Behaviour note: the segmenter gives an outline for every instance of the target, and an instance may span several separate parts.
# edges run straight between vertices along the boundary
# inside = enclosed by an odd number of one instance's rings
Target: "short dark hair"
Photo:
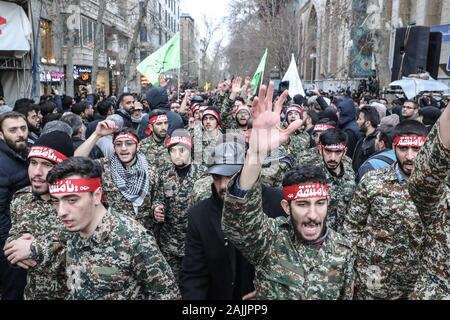
[[[18,107],[15,107],[14,111],[23,114],[26,118],[30,112],[34,111],[37,113],[39,113],[40,109],[38,105],[32,104],[28,104],[26,105],[22,105]]]
[[[414,120],[404,120],[404,121],[400,123],[395,127],[394,138],[401,135],[410,135],[427,136],[428,134],[427,128],[423,124],[418,121]]]
[[[284,177],[282,184],[283,187],[290,186],[297,184],[304,183],[327,183],[327,179],[325,173],[320,167],[308,164],[309,165],[305,165],[299,166],[287,172]]]
[[[378,112],[374,107],[368,106],[363,106],[362,108],[357,111],[357,116],[358,118],[360,114],[363,113],[365,121],[369,121],[370,122],[372,127],[375,128],[380,124],[380,117]]]
[[[346,133],[339,129],[335,128],[333,129],[329,129],[323,132],[320,136],[319,140],[321,145],[327,146],[328,145],[343,144],[347,145],[347,137]]]
[[[418,103],[414,100],[409,99],[409,100],[404,101],[402,105],[403,105],[408,102],[413,104],[415,108],[415,109],[419,108],[419,107]]]
[[[96,108],[98,113],[103,116],[107,116],[108,113],[110,109],[114,107],[114,102],[110,99],[105,99],[97,104]]]
[[[149,114],[149,120],[153,117],[163,115],[167,115],[167,112],[163,110],[159,109],[156,109],[152,110]]]
[[[316,123],[319,121],[319,117],[318,113],[312,110],[309,110],[306,112],[311,119],[312,125],[318,124]]]
[[[71,107],[73,104],[73,97],[69,96],[64,96],[62,99],[62,106],[64,110],[71,109]]]
[[[26,98],[23,98],[16,100],[13,110],[13,111],[17,111],[17,109],[22,108],[22,107],[34,104],[34,101],[30,99]]]
[[[66,114],[61,117],[60,120],[68,124],[72,129],[72,136],[76,136],[79,132],[83,125],[82,119],[79,115],[72,113],[68,113],[70,114]]]
[[[74,175],[78,175],[84,178],[97,178],[102,176],[102,168],[98,162],[89,158],[85,157],[71,157],[52,168],[49,172],[47,176],[47,180],[49,184],[52,184],[59,180],[67,178]]]
[[[392,145],[394,137],[395,130],[394,126],[382,124],[377,129],[378,134],[379,132],[379,140],[384,142],[385,147],[389,149],[392,149]]]
[[[56,120],[61,120],[59,119],[63,116],[62,115],[61,113],[49,113],[43,117],[43,127],[49,122]]]
[[[79,115],[81,115],[81,113],[85,112],[86,109],[90,106],[88,102],[84,101],[82,101],[73,105],[71,110],[74,114]]]
[[[2,129],[3,123],[6,119],[13,119],[22,118],[26,123],[26,118],[23,114],[13,111],[9,111],[11,112],[7,112],[0,114],[0,131],[3,132],[3,127]]]
[[[49,114],[53,113],[53,112],[57,107],[57,106],[54,102],[50,101],[47,101],[40,103],[39,106],[42,116],[44,117]]]
[[[116,138],[116,137],[122,134],[126,134],[129,133],[136,137],[138,141],[139,142],[140,142],[140,138],[139,137],[133,129],[126,127],[125,127],[120,130],[114,133],[113,136],[113,142]]]
[[[128,96],[132,96],[134,99],[134,95],[131,93],[122,93],[119,97],[117,101],[116,107],[119,108],[121,103],[122,103],[123,99]]]

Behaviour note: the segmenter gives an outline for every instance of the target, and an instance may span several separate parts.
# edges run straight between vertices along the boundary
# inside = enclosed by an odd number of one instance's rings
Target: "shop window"
[[[84,16],[81,17],[82,37],[82,46],[87,48],[94,49],[95,38],[95,34],[97,29],[97,25],[96,21],[93,20]],[[104,27],[105,26],[101,25],[100,42],[99,44],[102,51],[104,50],[105,46],[105,38]]]
[[[63,46],[67,46],[68,42],[69,30],[67,26],[67,24],[69,24],[73,25],[74,31],[73,29],[74,35],[74,46],[80,46],[80,29],[79,20],[75,19],[67,20],[71,17],[67,14],[62,14],[62,20],[64,21],[63,26],[63,32],[65,36],[63,38]]]
[[[53,55],[52,36],[52,25],[50,21],[41,18],[40,22],[40,26],[41,48],[40,52],[41,58],[41,62],[46,63],[55,63],[55,60]]]

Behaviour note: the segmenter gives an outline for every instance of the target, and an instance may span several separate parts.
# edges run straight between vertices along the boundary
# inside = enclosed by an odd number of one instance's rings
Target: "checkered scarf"
[[[136,154],[137,159],[136,163],[128,169],[124,168],[124,167],[116,155],[112,155],[111,160],[111,173],[112,179],[117,187],[125,198],[129,201],[132,202],[134,207],[139,207],[143,204],[145,196],[148,194],[149,188],[148,163],[144,155],[140,153]]]

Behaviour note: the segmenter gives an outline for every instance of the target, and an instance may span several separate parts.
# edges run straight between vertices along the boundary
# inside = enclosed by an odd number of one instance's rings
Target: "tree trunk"
[[[119,84],[120,92],[121,94],[124,90],[126,82],[129,77],[131,65],[134,59],[135,59],[137,43],[138,35],[139,37],[140,28],[143,22],[147,15],[147,11],[149,0],[145,0],[142,7],[139,8],[139,16],[134,28],[133,35],[131,41],[129,45],[128,52],[124,66],[124,72],[120,75],[119,80]]]
[[[91,80],[92,88],[94,92],[97,92],[97,83],[98,67],[99,57],[101,49],[101,42],[105,39],[102,39],[102,33],[101,33],[104,14],[106,10],[106,0],[99,0],[98,9],[97,19],[96,24],[97,29],[96,30],[94,42],[93,57],[92,77]]]

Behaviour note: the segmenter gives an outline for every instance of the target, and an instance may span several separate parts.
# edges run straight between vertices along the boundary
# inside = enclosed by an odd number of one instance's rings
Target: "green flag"
[[[251,84],[253,88],[253,95],[256,95],[257,93],[263,77],[266,61],[268,50],[266,47],[263,57],[262,57],[257,69],[252,79]]]
[[[174,37],[144,60],[137,66],[137,70],[143,75],[151,81],[153,85],[158,85],[159,79],[160,74],[173,69],[177,69],[181,67],[180,54],[180,36],[178,31]]]

